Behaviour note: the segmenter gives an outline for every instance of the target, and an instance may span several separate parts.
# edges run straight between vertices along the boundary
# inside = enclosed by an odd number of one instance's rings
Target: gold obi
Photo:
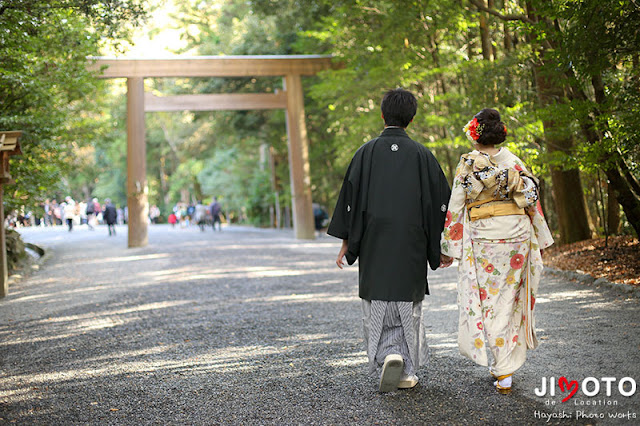
[[[469,217],[471,221],[474,221],[495,216],[518,215],[525,215],[526,213],[524,208],[520,208],[513,200],[505,200],[487,199],[470,203],[467,205],[469,213]]]

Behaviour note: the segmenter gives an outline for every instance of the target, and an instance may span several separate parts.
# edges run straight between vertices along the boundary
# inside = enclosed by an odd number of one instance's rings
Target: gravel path
[[[367,376],[361,331],[360,301],[357,297],[357,266],[340,272],[333,262],[339,247],[338,241],[326,236],[313,241],[296,241],[290,232],[234,227],[218,232],[151,226],[150,243],[146,248],[126,249],[126,228],[119,229],[118,237],[108,238],[105,227],[97,230],[28,229],[21,231],[25,240],[46,246],[52,254],[37,273],[10,286],[10,295],[0,301],[0,423],[73,425],[78,424],[319,424],[640,424],[639,390],[631,397],[620,396],[617,381],[626,376],[640,382],[639,299],[548,275],[543,281],[538,304],[538,328],[542,343],[515,377],[514,393],[505,397],[494,392],[487,371],[456,354],[457,311],[455,290],[456,270],[451,268],[430,274],[432,294],[425,304],[425,318],[431,349],[430,365],[420,371],[421,382],[415,389],[387,394],[377,393],[377,380]],[[550,376],[581,382],[586,378],[616,377],[610,397],[606,395],[604,381],[599,395],[588,397],[580,390],[570,401],[560,402],[568,394],[556,388],[556,396],[536,397],[534,389]],[[604,418],[576,418],[579,411]],[[609,419],[623,412],[632,419]]]

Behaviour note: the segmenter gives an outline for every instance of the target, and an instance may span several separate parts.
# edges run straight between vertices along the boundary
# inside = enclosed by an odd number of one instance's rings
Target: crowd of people
[[[66,226],[70,232],[77,226],[86,225],[87,229],[92,230],[99,225],[109,225],[110,234],[115,235],[115,225],[123,225],[128,223],[128,209],[126,205],[122,207],[114,205],[107,197],[102,203],[96,198],[92,198],[85,201],[75,201],[71,196],[67,196],[63,201],[59,202],[55,198],[46,200],[37,211],[25,209],[8,213],[5,226],[12,227],[21,227],[38,226],[47,227]],[[220,203],[216,196],[209,204],[199,200],[194,203],[179,202],[166,210],[169,212],[163,212],[160,207],[154,204],[149,207],[148,218],[148,223],[153,225],[167,223],[173,227],[186,228],[197,225],[202,232],[211,227],[213,231],[222,231],[222,221],[234,220],[224,214]],[[325,208],[314,202],[313,207],[314,220],[317,236],[322,236],[328,225],[330,218]],[[234,218],[242,220],[242,215]]]
[[[31,210],[10,213],[7,217],[7,225],[11,227],[36,226],[51,227],[66,226],[69,231],[73,231],[74,226],[87,225],[88,229],[93,230],[98,224],[105,224],[109,226],[111,234],[115,234],[115,225],[127,224],[128,214],[127,206],[117,208],[108,197],[101,204],[97,198],[92,198],[85,201],[77,201],[68,195],[64,200],[59,202],[55,199],[46,199],[39,213]]]
[[[75,201],[71,196],[67,196],[63,201],[59,202],[55,199],[47,199],[42,205],[39,213],[32,210],[15,211],[7,215],[6,224],[10,227],[18,227],[37,226],[48,227],[65,226],[70,232],[79,225],[86,225],[89,230],[94,230],[96,226],[103,224],[109,226],[109,235],[116,235],[115,225],[123,225],[128,223],[128,206],[121,207],[114,205],[108,197],[102,203],[96,198],[92,198],[86,201]],[[156,204],[149,207],[149,224],[167,223],[184,228],[193,225],[198,225],[203,232],[209,225],[215,230],[221,231],[221,226],[223,214],[220,203],[215,197],[210,204],[206,205],[201,201],[194,203],[178,202],[171,210],[167,216],[163,216],[160,208]]]
[[[185,228],[191,225],[197,225],[203,232],[209,225],[214,230],[221,231],[222,215],[221,205],[215,196],[213,200],[207,207],[200,199],[195,204],[191,203],[189,204],[182,202],[176,204],[168,216],[168,223],[174,227],[178,226],[182,228]]]

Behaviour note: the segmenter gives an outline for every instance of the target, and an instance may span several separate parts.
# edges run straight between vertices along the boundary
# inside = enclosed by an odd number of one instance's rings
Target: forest
[[[33,0],[0,1],[0,99],[0,130],[23,130],[22,156],[11,161],[16,183],[5,187],[5,210],[38,209],[46,198],[112,198],[117,204],[126,205],[126,99],[123,81],[100,80],[87,67],[88,57],[105,55],[125,57],[137,31],[143,28],[151,38],[167,25],[179,34],[180,45],[171,52],[176,55],[261,55],[332,54],[335,68],[303,79],[313,201],[332,211],[349,160],[358,147],[382,131],[379,104],[384,91],[400,86],[415,93],[420,108],[407,133],[432,151],[451,181],[461,154],[472,149],[461,128],[485,106],[499,110],[508,129],[507,147],[523,159],[540,180],[545,214],[559,241],[569,243],[607,235],[637,235],[640,231],[640,3],[636,0],[191,0],[168,2],[136,0],[53,0],[45,3]],[[284,111],[191,112],[146,114],[147,166],[150,204],[158,205],[165,218],[175,204],[218,197],[229,220],[273,227],[274,206],[285,211],[291,202]],[[261,93],[282,90],[281,78],[174,78],[145,80],[146,90],[161,95],[212,93]],[[154,12],[170,5],[169,21],[153,22]]]

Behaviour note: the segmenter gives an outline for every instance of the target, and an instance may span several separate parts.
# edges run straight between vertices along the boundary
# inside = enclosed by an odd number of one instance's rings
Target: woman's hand
[[[453,262],[453,258],[444,254],[441,253],[440,258],[440,263],[439,267],[443,268],[451,266]]]
[[[348,248],[348,240],[343,240],[341,250],[340,248],[336,262],[337,266],[341,269],[343,269],[344,263],[344,256],[346,255]]]

